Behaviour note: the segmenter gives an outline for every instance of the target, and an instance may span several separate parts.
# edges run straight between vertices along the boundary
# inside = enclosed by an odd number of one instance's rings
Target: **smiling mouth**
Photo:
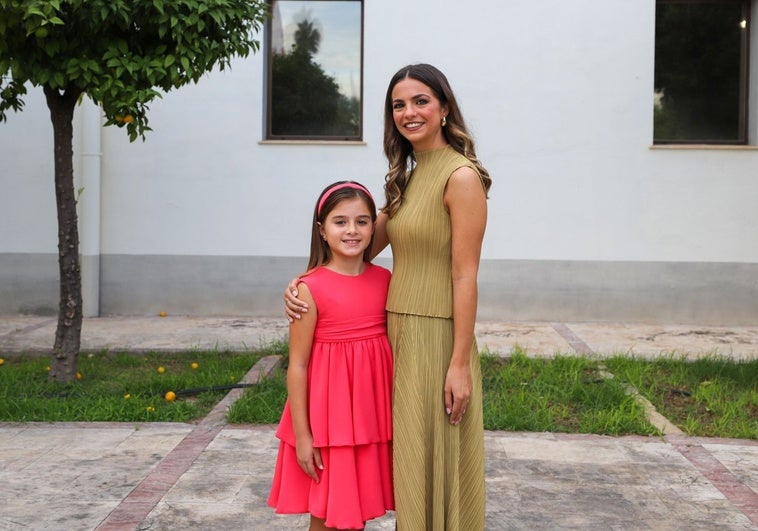
[[[416,129],[422,126],[424,124],[421,122],[413,122],[405,124],[405,128],[408,129]]]

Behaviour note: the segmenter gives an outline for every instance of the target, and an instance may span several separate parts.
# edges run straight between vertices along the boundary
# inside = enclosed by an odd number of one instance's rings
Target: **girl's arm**
[[[318,482],[319,478],[315,468],[322,470],[323,466],[318,448],[313,448],[313,438],[309,420],[308,399],[308,371],[317,314],[312,296],[306,284],[300,283],[298,287],[303,299],[313,307],[314,311],[304,314],[302,318],[292,323],[289,332],[289,365],[287,373],[287,388],[292,417],[293,429],[296,440],[296,450],[298,462],[301,467],[314,481]]]
[[[286,317],[290,323],[300,319],[303,314],[308,312],[308,303],[303,298],[299,298],[298,285],[299,279],[296,278],[291,280],[286,289],[284,295]],[[371,250],[370,257],[373,260],[380,252],[386,248],[389,242],[386,230],[386,225],[388,218],[386,213],[380,212],[377,217],[374,230],[374,238]]]
[[[480,178],[474,170],[468,167],[462,167],[453,172],[448,182],[444,197],[444,201],[450,215],[452,233],[452,272],[454,337],[452,358],[447,372],[444,391],[445,395],[445,406],[452,424],[459,424],[470,398],[472,387],[471,364],[471,354],[478,299],[477,277],[482,243],[486,225],[487,212],[486,197]]]

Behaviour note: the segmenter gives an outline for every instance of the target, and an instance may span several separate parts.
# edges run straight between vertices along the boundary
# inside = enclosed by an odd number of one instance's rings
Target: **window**
[[[748,61],[750,14],[750,0],[657,0],[656,10],[654,108],[654,143],[659,144],[692,143],[725,144],[747,144],[748,80]]]
[[[362,0],[275,0],[271,2],[272,15],[267,26],[267,90],[266,139],[357,140],[362,139]]]

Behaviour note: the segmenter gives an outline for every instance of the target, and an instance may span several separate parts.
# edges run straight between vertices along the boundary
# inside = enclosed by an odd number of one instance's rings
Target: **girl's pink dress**
[[[367,520],[381,516],[388,510],[394,510],[392,478],[392,420],[391,407],[393,360],[386,332],[385,304],[391,272],[381,267],[366,263],[366,270],[358,276],[346,276],[322,267],[301,278],[313,295],[318,314],[309,366],[309,418],[315,447],[320,449],[324,467],[318,484],[308,477],[297,462],[290,407],[287,400],[276,435],[281,440],[268,504],[281,514],[306,513],[325,520],[326,526],[344,529],[361,529]]]

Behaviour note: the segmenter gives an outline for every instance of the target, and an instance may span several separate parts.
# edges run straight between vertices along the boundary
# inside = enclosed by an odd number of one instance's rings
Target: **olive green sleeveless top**
[[[477,169],[468,159],[449,146],[441,148],[415,153],[416,165],[406,189],[399,209],[387,223],[387,232],[391,246],[393,259],[393,268],[386,309],[392,312],[444,318],[452,318],[452,267],[450,218],[443,201],[444,192],[449,178],[454,171],[465,166]]]

